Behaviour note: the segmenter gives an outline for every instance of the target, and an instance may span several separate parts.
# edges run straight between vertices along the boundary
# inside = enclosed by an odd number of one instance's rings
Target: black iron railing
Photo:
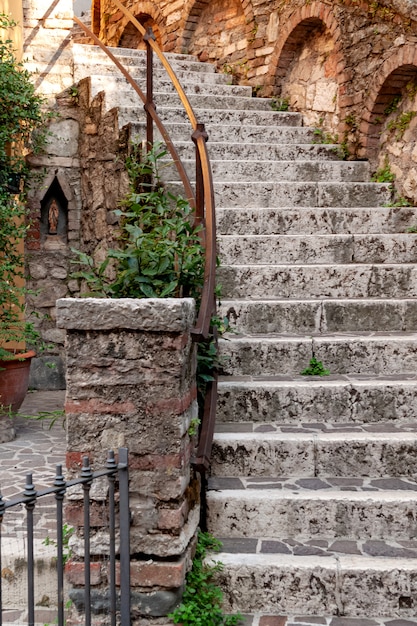
[[[65,495],[70,488],[79,485],[83,490],[84,530],[84,588],[85,626],[91,626],[90,533],[90,490],[95,480],[106,476],[108,480],[109,580],[109,613],[111,626],[116,626],[117,621],[123,626],[130,626],[130,552],[129,531],[130,525],[128,471],[128,453],[126,448],[120,448],[119,453],[118,464],[115,460],[114,453],[110,450],[105,468],[95,472],[91,469],[88,457],[83,457],[83,465],[80,477],[69,481],[64,478],[61,465],[57,465],[55,478],[51,487],[37,491],[32,481],[32,474],[28,474],[23,492],[19,497],[7,501],[0,495],[0,572],[2,571],[1,556],[2,534],[2,523],[9,509],[23,505],[26,511],[27,603],[27,625],[31,626],[35,625],[35,560],[36,556],[34,546],[34,512],[39,500],[51,494],[55,496],[56,524],[56,559],[57,617],[56,623],[60,626],[64,626],[65,622],[64,582],[63,505]],[[116,560],[120,562],[120,599],[116,589]],[[2,579],[0,575],[0,626],[2,622],[3,605],[2,600]],[[120,547],[116,556],[116,528],[118,524],[121,538]],[[116,496],[115,483],[117,479],[118,484],[117,505],[118,513],[116,516]]]

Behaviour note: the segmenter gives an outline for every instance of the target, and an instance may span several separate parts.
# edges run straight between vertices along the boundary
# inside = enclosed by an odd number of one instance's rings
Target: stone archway
[[[303,113],[308,124],[322,125],[332,132],[338,132],[340,126],[341,108],[339,100],[341,84],[345,79],[343,59],[340,46],[340,31],[338,23],[329,6],[319,2],[314,2],[294,11],[279,34],[275,50],[272,56],[265,90],[271,95],[278,95],[289,100],[291,110],[297,110]]]
[[[118,47],[134,49],[145,49],[146,46],[142,36],[135,26],[130,21],[125,27],[121,35],[118,43]],[[162,47],[162,40],[160,28],[155,20],[148,14],[142,13],[134,16],[145,29],[152,28],[155,39],[161,49]]]
[[[142,37],[124,14],[120,11],[113,14],[108,18],[104,27],[102,26],[100,37],[105,44],[109,46],[133,48],[135,49],[144,47],[142,43]],[[136,2],[129,7],[130,11],[142,25],[146,27],[151,26],[154,32],[158,44],[163,51],[166,45],[166,38],[165,19],[157,5],[149,0]]]
[[[223,68],[232,75],[231,78],[241,79],[249,68],[247,56],[247,51],[255,26],[253,14],[249,3],[238,0],[195,0],[190,6],[184,27],[182,49],[188,53],[197,55],[200,60],[216,62],[219,67]]]
[[[362,125],[361,126],[363,147],[363,154],[369,159],[374,170],[384,170],[395,177],[394,183],[398,196],[407,198],[415,204],[417,200],[417,52],[413,46],[404,46],[393,54],[383,65],[370,89],[370,93],[365,105]]]
[[[386,121],[386,115],[385,111],[389,110],[389,106],[393,99],[402,95],[407,84],[414,79],[417,72],[417,49],[413,46],[407,45],[396,50],[385,62],[379,70],[374,81],[370,87],[368,97],[363,108],[364,112],[361,127],[364,155],[371,159],[375,159],[379,150],[380,136]]]

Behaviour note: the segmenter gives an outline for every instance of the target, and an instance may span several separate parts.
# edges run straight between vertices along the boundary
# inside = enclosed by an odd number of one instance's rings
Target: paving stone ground
[[[37,491],[45,489],[53,483],[57,463],[65,467],[66,436],[62,418],[58,419],[51,429],[49,419],[39,421],[19,416],[15,420],[16,439],[0,446],[0,492],[6,502],[17,498],[24,490],[27,475],[31,473],[34,486]],[[37,415],[41,412],[63,410],[65,391],[37,391],[29,392],[20,411],[21,415]],[[44,498],[36,505],[34,517],[35,529],[35,537],[45,537],[54,532],[54,498],[49,496]],[[7,509],[2,525],[3,544],[20,537],[25,531],[24,526],[25,518],[23,505]]]

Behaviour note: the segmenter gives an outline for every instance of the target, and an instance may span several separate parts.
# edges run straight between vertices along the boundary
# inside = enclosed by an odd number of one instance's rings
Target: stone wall
[[[350,155],[369,158],[375,171],[388,154],[388,162],[395,171],[398,193],[417,203],[417,193],[411,181],[414,175],[414,159],[401,158],[394,153],[414,154],[413,123],[399,141],[385,132],[390,113],[385,113],[390,100],[404,92],[407,84],[417,79],[417,8],[411,0],[236,0],[209,2],[205,0],[159,0],[154,3],[127,0],[127,4],[134,14],[149,14],[159,29],[162,45],[165,51],[196,53],[200,59],[214,62],[231,76],[231,81],[250,84],[257,96],[279,96],[288,99],[291,109],[303,112],[307,122],[320,128],[326,136],[344,144]],[[126,22],[109,0],[101,2],[101,37],[113,45],[119,42]],[[409,103],[410,113],[416,105]]]
[[[31,225],[26,247],[28,286],[34,293],[27,298],[29,311],[37,312],[33,322],[47,345],[45,353],[34,360],[31,371],[31,388],[64,388],[64,333],[55,326],[55,303],[58,298],[80,294],[80,283],[70,276],[75,270],[73,248],[82,250],[90,254],[98,261],[103,260],[107,248],[114,244],[117,233],[117,219],[113,212],[119,199],[127,189],[127,176],[123,164],[127,145],[128,131],[119,131],[117,109],[106,110],[103,92],[91,100],[89,79],[56,95],[53,111],[57,114],[50,124],[51,135],[44,155],[30,158],[34,181],[29,192],[28,204],[31,216]],[[56,232],[51,233],[47,214],[52,196],[62,205],[63,219]]]
[[[132,612],[134,624],[166,623],[162,617],[171,611],[180,598],[199,520],[199,483],[190,470],[191,442],[188,432],[191,422],[197,415],[195,372],[196,363],[195,350],[190,334],[194,319],[194,301],[190,299],[112,300],[88,299],[64,299],[57,302],[57,325],[67,332],[67,375],[66,416],[68,444],[67,449],[67,466],[70,473],[80,468],[82,457],[87,453],[94,468],[105,464],[107,450],[126,446],[129,450],[129,460],[131,527],[131,552]],[[77,540],[73,545],[76,555],[67,568],[67,575],[74,588],[70,595],[78,602],[83,579],[81,556],[77,557]],[[66,521],[82,532],[81,502],[72,496],[66,507]],[[104,572],[93,577],[93,597],[97,606],[103,602],[107,581]],[[101,536],[104,529],[95,521],[91,542],[93,558],[100,555]],[[107,623],[104,617],[94,616],[94,624]],[[75,617],[71,623],[81,623]]]

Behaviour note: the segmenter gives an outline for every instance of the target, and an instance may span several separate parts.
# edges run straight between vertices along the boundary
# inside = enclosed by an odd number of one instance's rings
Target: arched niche
[[[118,43],[118,47],[134,49],[145,49],[145,43],[142,36],[134,25],[129,22],[126,26],[122,33]],[[162,48],[162,38],[160,29],[153,17],[146,13],[140,13],[135,16],[139,22],[145,29],[152,28],[155,39],[160,48]]]
[[[227,66],[223,68],[234,78],[240,80],[246,78],[245,74],[249,68],[247,57],[248,42],[250,37],[255,35],[253,16],[249,14],[249,8],[247,3],[243,3],[239,0],[231,0],[227,3],[222,0],[196,0],[192,5],[186,21],[183,36],[183,50],[189,53],[197,55],[201,60],[206,60],[217,63],[220,68]]]
[[[275,93],[288,100],[292,110],[301,111],[307,124],[318,126],[322,124],[330,129],[337,129],[339,120],[337,63],[338,65],[338,54],[332,34],[322,20],[316,17],[311,17],[301,21],[289,35],[282,49],[276,73],[275,86]]]
[[[40,234],[42,243],[66,243],[68,238],[68,211],[69,203],[57,177],[55,176],[52,181],[43,197],[40,201]]]

